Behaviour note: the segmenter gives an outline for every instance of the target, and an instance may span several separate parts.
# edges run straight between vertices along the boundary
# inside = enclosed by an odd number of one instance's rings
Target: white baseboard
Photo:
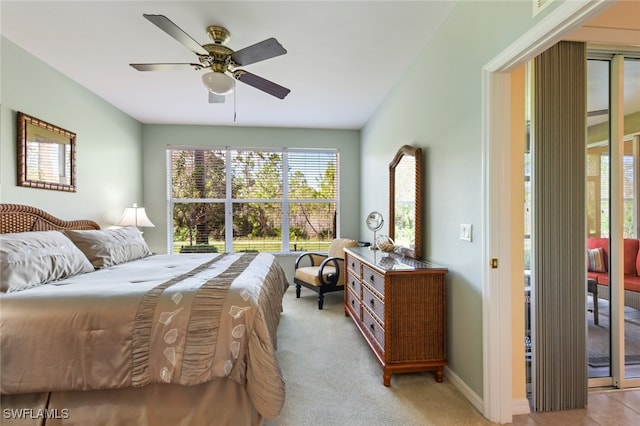
[[[518,415],[529,414],[531,413],[529,401],[529,400],[525,398],[523,399],[514,399],[512,403],[512,415]]]
[[[484,415],[484,404],[483,399],[478,396],[473,390],[452,371],[449,367],[444,367],[444,377],[451,382],[474,407],[479,412]],[[529,401],[525,398],[523,399],[514,399],[512,403],[512,415],[530,414],[530,408]]]
[[[448,367],[444,367],[444,374],[445,378],[451,382],[474,407],[479,412],[484,415],[484,404],[482,399],[463,381]]]

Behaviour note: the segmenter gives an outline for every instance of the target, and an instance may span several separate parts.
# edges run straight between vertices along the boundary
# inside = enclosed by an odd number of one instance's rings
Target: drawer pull
[[[370,277],[370,281],[373,282],[375,282],[374,275],[371,275]]]
[[[351,264],[352,269],[353,268],[355,268],[355,264],[353,261]]]
[[[355,306],[355,302],[356,301],[352,300],[351,301],[352,306]]]
[[[354,283],[353,279],[351,283],[354,288],[355,286],[355,281]]]
[[[374,306],[374,299],[371,299],[370,302],[370,304],[373,308]]]
[[[375,331],[375,327],[373,323],[371,323],[370,326],[371,330],[374,331]]]

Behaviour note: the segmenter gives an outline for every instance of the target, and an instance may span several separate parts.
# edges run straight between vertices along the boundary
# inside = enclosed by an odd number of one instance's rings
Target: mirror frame
[[[17,182],[18,186],[53,190],[69,192],[76,192],[76,134],[21,112],[17,112]],[[70,176],[69,184],[29,179],[27,172],[27,144],[31,137],[28,131],[29,124],[43,129],[44,134],[50,133],[53,140],[66,139],[70,145],[70,170],[68,171]]]
[[[423,173],[422,148],[404,145],[398,151],[389,166],[389,235],[395,242],[395,170],[403,157],[408,156],[415,158],[415,208],[414,212],[415,234],[415,244],[413,249],[407,247],[403,247],[405,255],[414,259],[421,259],[423,253],[422,248],[423,243],[422,239],[423,221],[422,213],[423,207],[422,193]]]

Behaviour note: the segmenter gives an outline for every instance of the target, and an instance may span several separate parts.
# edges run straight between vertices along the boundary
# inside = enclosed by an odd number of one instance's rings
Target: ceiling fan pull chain
[[[236,89],[235,84],[236,86],[235,80],[234,78],[234,88],[233,92],[234,100],[234,124],[236,121],[236,98]]]

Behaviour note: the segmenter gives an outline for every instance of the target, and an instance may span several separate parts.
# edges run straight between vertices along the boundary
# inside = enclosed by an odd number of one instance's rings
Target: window
[[[169,147],[167,151],[169,252],[202,251],[254,251],[277,252],[303,251],[326,251],[331,240],[337,235],[338,187],[338,152],[333,150],[289,149],[251,149],[220,147],[201,148]]]
[[[595,144],[588,148],[588,163],[587,190],[588,202],[587,207],[588,223],[595,226],[589,226],[588,236],[595,237],[610,237],[609,216],[609,205],[610,201],[609,186],[609,179],[610,165],[608,147]],[[629,139],[624,141],[623,172],[623,196],[624,200],[623,227],[623,238],[636,238],[637,230],[636,194],[637,188],[635,182],[637,155],[633,155],[633,141]]]

